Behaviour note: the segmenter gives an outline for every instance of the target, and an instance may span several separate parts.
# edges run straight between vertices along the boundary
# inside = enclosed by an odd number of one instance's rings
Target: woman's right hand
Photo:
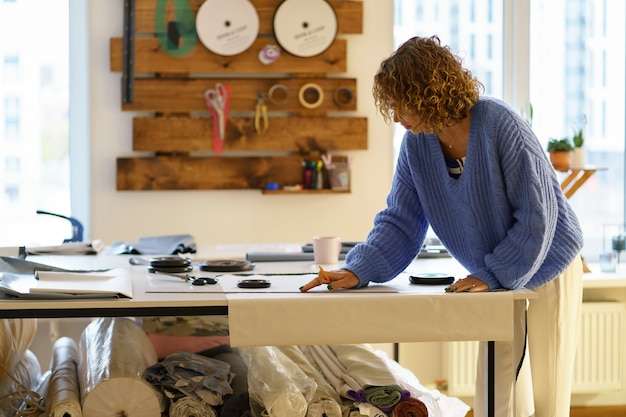
[[[311,289],[320,285],[327,285],[327,289],[332,292],[342,289],[347,289],[356,287],[359,283],[359,280],[357,276],[349,270],[341,269],[341,270],[323,271],[319,271],[318,276],[300,288],[300,292],[306,292]]]

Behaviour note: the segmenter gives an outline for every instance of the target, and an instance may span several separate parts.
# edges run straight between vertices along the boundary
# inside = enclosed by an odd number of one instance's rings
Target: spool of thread
[[[279,58],[280,54],[280,49],[277,45],[269,44],[264,46],[261,50],[258,55],[260,62],[266,65],[272,64],[274,62]]]
[[[298,98],[299,96],[299,103],[304,107],[308,109],[313,109],[319,107],[322,103],[324,99],[324,93],[322,89],[318,84],[312,83],[307,83],[300,88]]]

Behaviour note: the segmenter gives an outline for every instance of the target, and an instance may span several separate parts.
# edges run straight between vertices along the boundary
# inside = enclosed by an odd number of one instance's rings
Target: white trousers
[[[499,417],[569,417],[570,411],[572,377],[576,351],[579,335],[579,325],[582,300],[582,262],[578,256],[567,269],[555,279],[536,290],[538,298],[533,300],[516,302],[514,314],[514,342],[494,342],[495,370],[494,374],[495,402],[493,415]],[[487,389],[486,385],[487,353],[487,342],[480,342],[477,367],[476,390],[474,401],[474,417],[487,417]]]

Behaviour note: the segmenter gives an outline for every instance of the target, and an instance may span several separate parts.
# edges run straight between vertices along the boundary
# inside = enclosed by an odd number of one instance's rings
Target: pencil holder
[[[350,190],[350,168],[348,162],[334,162],[329,170],[329,174],[331,189],[336,190]]]

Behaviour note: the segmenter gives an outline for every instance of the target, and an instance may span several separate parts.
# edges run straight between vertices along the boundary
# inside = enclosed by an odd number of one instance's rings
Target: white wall
[[[374,214],[384,207],[393,169],[392,126],[386,124],[376,113],[371,93],[371,80],[380,62],[391,53],[393,46],[393,1],[364,0],[363,34],[345,36],[348,40],[348,72],[340,76],[357,78],[358,108],[354,115],[368,117],[368,150],[349,153],[355,158],[352,170],[352,192],[348,194],[326,195],[263,195],[260,190],[154,191],[116,191],[116,157],[132,156],[132,119],[135,113],[121,112],[121,73],[112,73],[109,68],[109,41],[111,37],[121,37],[123,33],[123,0],[89,1],[90,98],[91,192],[91,239],[102,239],[106,244],[116,240],[134,241],[143,236],[184,233],[192,233],[199,245],[223,243],[292,242],[308,242],[315,234],[334,234],[348,240],[363,240],[371,227]]]

